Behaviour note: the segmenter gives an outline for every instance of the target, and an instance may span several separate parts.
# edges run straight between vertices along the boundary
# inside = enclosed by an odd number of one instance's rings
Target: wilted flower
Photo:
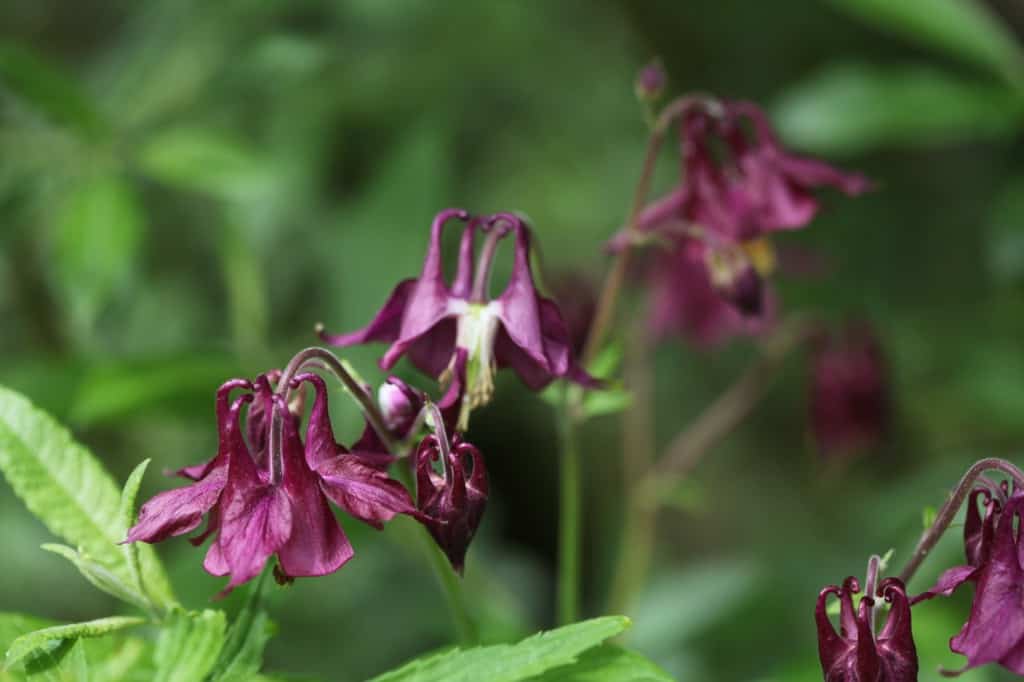
[[[196,482],[186,487],[160,493],[141,507],[138,523],[128,531],[126,541],[156,542],[195,530],[204,515],[209,515],[206,531],[191,541],[198,545],[209,536],[215,535],[203,564],[212,575],[231,577],[222,595],[259,574],[270,555],[278,555],[278,575],[286,578],[323,575],[333,572],[352,557],[353,550],[327,503],[328,497],[352,515],[378,528],[397,513],[418,514],[407,491],[383,472],[372,458],[351,454],[335,442],[328,417],[325,385],[319,376],[304,373],[290,382],[293,389],[308,380],[317,390],[304,445],[299,436],[299,418],[286,408],[283,395],[274,392],[267,375],[259,377],[254,384],[244,380],[230,380],[217,391],[217,409],[219,440],[218,454],[210,462],[185,470]],[[253,403],[248,418],[250,445],[241,437],[240,410],[244,403]],[[280,451],[274,452],[271,447],[275,418],[280,424]],[[230,392],[238,388],[250,391],[229,403]]]
[[[850,576],[841,587],[831,585],[822,590],[818,598],[815,613],[819,644],[819,655],[825,682],[916,682],[918,669],[916,649],[912,636],[910,607],[903,583],[896,578],[887,578],[879,584],[877,594],[891,605],[888,617],[881,631],[876,635],[874,631],[872,611],[876,604],[872,595],[865,595],[856,610],[851,596],[861,590],[858,581]],[[828,595],[837,595],[840,601],[840,633],[836,632],[826,612],[826,603]]]
[[[888,424],[889,397],[885,363],[881,348],[870,328],[861,324],[848,326],[840,336],[824,335],[818,338],[812,351],[809,406],[812,433],[819,451],[825,454],[841,453],[876,446],[884,437]]]
[[[595,383],[576,363],[570,351],[569,333],[556,303],[537,294],[531,270],[529,229],[519,218],[507,213],[472,219],[467,212],[451,208],[438,214],[432,224],[430,242],[420,278],[403,280],[371,323],[359,331],[341,335],[319,334],[325,341],[341,347],[375,341],[392,343],[379,364],[387,370],[406,353],[413,364],[431,377],[447,377],[453,370],[458,348],[467,352],[466,408],[472,408],[488,402],[493,392],[493,375],[497,367],[511,367],[528,387],[538,390],[560,376],[589,386]],[[503,294],[491,299],[488,292],[490,274],[498,242],[511,233],[515,238],[513,271]],[[440,243],[445,223],[453,218],[467,222],[462,236],[456,274],[450,286],[444,280]],[[476,231],[488,234],[475,269],[472,264]]]
[[[478,449],[456,434],[448,447],[443,434],[424,437],[415,454],[418,508],[422,514],[421,520],[449,560],[454,570],[462,574],[466,552],[482,518],[488,495],[488,481],[482,456]],[[435,464],[440,459],[442,474],[436,471]]]

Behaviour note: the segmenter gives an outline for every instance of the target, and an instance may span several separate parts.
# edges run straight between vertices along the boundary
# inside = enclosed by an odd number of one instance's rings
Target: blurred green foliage
[[[816,460],[806,442],[803,363],[796,357],[756,415],[699,466],[685,505],[662,512],[653,585],[631,613],[637,625],[626,639],[684,680],[819,680],[811,614],[819,587],[862,572],[868,554],[894,547],[898,566],[919,534],[922,509],[935,506],[974,456],[1019,454],[1024,432],[1024,170],[1021,36],[1024,14],[1014,0],[881,0],[504,3],[238,0],[57,3],[16,1],[0,8],[0,383],[22,391],[72,427],[122,481],[141,458],[154,459],[142,496],[168,486],[152,473],[207,458],[214,450],[213,391],[222,379],[283,364],[294,351],[313,342],[313,323],[348,330],[366,321],[398,279],[418,271],[430,217],[443,206],[525,211],[536,226],[546,271],[581,268],[596,278],[606,262],[600,244],[624,221],[646,134],[631,93],[634,70],[654,53],[663,56],[675,92],[699,89],[771,103],[784,137],[797,148],[842,158],[877,179],[879,190],[860,201],[833,201],[814,226],[783,241],[822,253],[831,264],[826,277],[781,282],[783,301],[833,318],[864,317],[876,324],[888,352],[896,406],[893,436],[884,450],[842,462]],[[280,631],[269,647],[270,667],[338,680],[363,680],[450,639],[450,625],[426,563],[400,520],[381,535],[346,522],[358,558],[337,574],[276,591],[270,607]],[[464,581],[487,641],[511,640],[549,623],[556,502],[554,432],[547,406],[504,376],[495,402],[474,419],[474,436],[488,458],[494,493]],[[112,611],[112,601],[86,588],[70,563],[34,548],[52,539],[5,488],[0,487],[5,558],[0,610],[28,611],[60,621],[92,619]],[[587,437],[587,612],[600,613],[620,524],[621,473],[616,420],[593,419]],[[740,371],[752,354],[749,344],[738,342],[712,355],[670,343],[657,350],[657,441],[664,444]],[[937,665],[959,666],[945,642],[959,628],[969,603],[961,595],[914,611],[925,681]],[[221,584],[201,571],[200,552],[179,541],[162,548],[183,603],[199,609]],[[944,541],[917,580],[919,588],[960,555],[953,537]],[[375,347],[345,353],[365,376],[378,380]],[[337,406],[348,438],[358,431],[353,408]],[[675,164],[666,158],[661,186],[675,181]],[[963,679],[1000,680],[984,669]]]

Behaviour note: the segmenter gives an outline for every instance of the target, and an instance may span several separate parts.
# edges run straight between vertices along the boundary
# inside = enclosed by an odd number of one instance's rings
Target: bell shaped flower
[[[199,544],[212,535],[213,539],[204,561],[204,568],[213,575],[230,577],[222,595],[259,574],[269,557],[277,555],[277,572],[282,579],[325,575],[338,569],[353,556],[353,549],[330,509],[328,497],[357,518],[377,527],[397,513],[418,514],[404,488],[359,456],[349,454],[333,440],[327,415],[326,395],[322,380],[317,375],[301,375],[290,383],[293,389],[305,380],[314,384],[317,392],[304,444],[299,435],[299,417],[288,409],[283,396],[272,388],[269,376],[264,374],[253,383],[235,379],[221,386],[217,396],[219,446],[217,455],[210,462],[189,469],[194,484],[158,494],[141,507],[137,524],[129,530],[125,542],[156,542],[195,530],[205,514],[208,518],[207,529],[191,542]],[[242,437],[241,406],[252,402],[247,419],[249,443]],[[229,403],[230,392],[239,388],[248,392]],[[279,426],[279,442],[275,444],[274,429]]]
[[[466,553],[483,515],[488,495],[488,480],[482,456],[476,447],[456,435],[449,445],[442,430],[438,435],[427,435],[420,444],[415,454],[417,489],[417,505],[422,515],[420,519],[449,560],[454,570],[461,575],[463,571]],[[441,473],[434,468],[440,459]]]
[[[882,580],[876,593],[891,605],[887,619],[881,631],[875,634],[873,622],[874,596],[865,595],[856,609],[853,604],[852,595],[860,591],[859,581],[850,576],[841,587],[835,585],[824,588],[818,597],[815,614],[819,645],[819,655],[825,682],[916,682],[918,670],[916,648],[912,637],[910,605],[902,582],[894,578]],[[840,602],[839,632],[837,633],[827,614],[826,602],[829,595],[836,595]]]
[[[994,497],[988,498],[986,518],[980,522],[969,515],[968,520],[973,526],[968,547],[968,560],[978,562],[976,567],[960,567],[961,571],[954,575],[948,570],[930,592],[946,594],[965,581],[975,582],[975,593],[969,617],[959,633],[950,640],[950,650],[968,657],[967,664],[959,672],[988,663],[996,663],[1019,675],[1024,675],[1024,545],[1020,537],[1020,529],[1024,523],[1024,493],[1016,491],[1004,505],[993,504]],[[991,531],[989,511],[1000,508]],[[979,492],[979,497],[984,500],[986,495]]]
[[[819,452],[825,455],[846,453],[876,446],[884,439],[888,425],[889,403],[889,387],[883,353],[875,335],[866,324],[850,325],[839,335],[824,334],[815,340],[811,353],[809,404],[811,431]]]
[[[963,536],[967,564],[955,566],[943,572],[933,587],[912,599],[912,605],[939,595],[949,596],[962,584],[969,581],[976,581],[982,569],[989,561],[995,534],[996,524],[1008,497],[1008,488],[1005,482],[999,485],[983,477],[980,484],[969,493],[966,506]]]
[[[493,392],[493,374],[498,367],[511,367],[527,386],[537,391],[555,379],[563,377],[589,386],[597,383],[578,366],[572,356],[568,329],[555,302],[539,295],[533,281],[530,256],[530,230],[514,215],[503,213],[472,219],[466,211],[449,209],[438,214],[432,224],[428,250],[419,278],[401,281],[376,317],[365,328],[348,334],[332,335],[319,330],[321,338],[332,345],[347,346],[375,341],[391,343],[379,364],[389,370],[403,354],[419,369],[433,378],[447,378],[453,370],[457,349],[467,352],[466,408],[471,408],[487,403]],[[514,237],[513,272],[502,294],[492,299],[488,292],[490,274],[498,242],[507,236]],[[445,281],[442,265],[442,235],[445,224],[454,218],[466,223],[461,239],[456,273],[451,283]],[[479,231],[488,236],[474,268],[475,237]]]

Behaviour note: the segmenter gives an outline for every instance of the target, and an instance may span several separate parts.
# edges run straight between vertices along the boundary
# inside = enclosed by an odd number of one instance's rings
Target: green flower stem
[[[579,614],[581,523],[581,469],[577,438],[578,425],[572,409],[573,398],[568,396],[559,415],[559,428],[561,444],[560,463],[559,538],[557,606],[558,624],[563,625],[575,622]]]
[[[425,528],[419,527],[419,535],[446,600],[448,608],[454,624],[459,644],[463,646],[474,646],[480,642],[477,628],[469,614],[460,579],[453,570],[447,558],[436,544]]]

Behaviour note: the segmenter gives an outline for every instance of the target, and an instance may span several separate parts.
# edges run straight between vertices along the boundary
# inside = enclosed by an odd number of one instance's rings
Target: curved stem
[[[309,347],[296,354],[284,369],[278,383],[276,391],[283,394],[287,400],[288,393],[291,389],[290,383],[298,371],[308,364],[318,368],[325,368],[337,377],[343,384],[349,393],[359,404],[365,417],[390,452],[396,445],[395,438],[386,425],[386,421],[377,404],[345,367],[343,363],[329,350],[319,347]]]
[[[439,448],[445,475],[446,482],[451,482],[453,479],[452,465],[450,460],[451,454],[451,447],[446,430],[442,413],[435,403],[429,400],[425,401],[421,412],[429,414],[432,422],[432,426]]]
[[[975,482],[985,471],[998,470],[1012,478],[1016,487],[1024,487],[1024,473],[1017,466],[1006,460],[998,458],[986,458],[976,462],[965,473],[937,515],[932,525],[922,535],[910,559],[898,575],[904,584],[908,583],[929,553],[952,522],[971,490]]]
[[[469,300],[475,303],[482,303],[487,299],[493,265],[499,242],[505,235],[507,231],[500,230],[496,227],[492,227],[482,248],[478,259]]]

